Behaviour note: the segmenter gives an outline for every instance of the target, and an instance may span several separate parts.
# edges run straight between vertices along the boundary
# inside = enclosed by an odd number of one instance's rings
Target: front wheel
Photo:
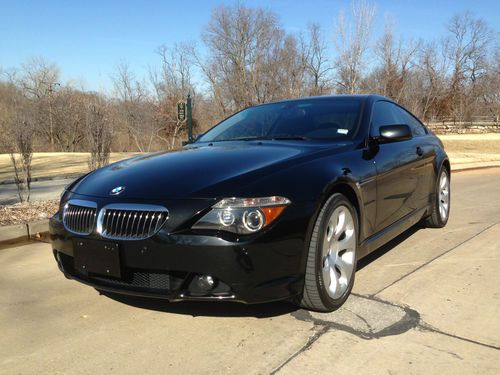
[[[432,208],[431,209],[431,215],[427,218],[425,223],[427,227],[434,228],[441,228],[446,225],[449,217],[451,192],[450,187],[450,175],[446,167],[442,166],[438,175],[438,178],[435,185],[435,191],[436,197]]]
[[[358,220],[356,211],[348,199],[341,194],[336,193],[329,198],[322,208],[316,220],[310,242],[305,277],[304,289],[299,305],[310,310],[328,312],[338,309],[346,300],[352,289],[357,262],[356,253],[358,245]]]

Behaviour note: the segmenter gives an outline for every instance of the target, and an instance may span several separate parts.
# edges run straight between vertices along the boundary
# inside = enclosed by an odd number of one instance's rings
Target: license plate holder
[[[93,273],[120,278],[121,276],[121,270],[119,249],[119,245],[115,243],[95,240],[85,239],[74,239],[73,243],[74,255],[74,266],[77,271],[86,274]]]

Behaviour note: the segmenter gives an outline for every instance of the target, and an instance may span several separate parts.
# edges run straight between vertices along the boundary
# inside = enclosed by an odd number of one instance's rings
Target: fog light
[[[211,290],[215,287],[216,283],[216,279],[209,275],[201,275],[203,276],[198,276],[197,283],[198,287],[203,290],[207,291]]]

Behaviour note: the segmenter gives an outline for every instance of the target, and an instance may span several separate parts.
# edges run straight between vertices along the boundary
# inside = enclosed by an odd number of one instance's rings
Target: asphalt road
[[[455,374],[500,374],[500,169],[455,173],[452,177],[452,215],[446,229],[410,230],[360,263],[353,294],[343,308],[331,314],[310,313],[285,303],[250,306],[236,304],[190,303],[171,304],[156,300],[100,295],[92,288],[64,279],[53,261],[49,245],[38,243],[0,250],[0,373],[113,373],[124,374],[147,373],[298,373],[393,374],[424,373]]]
[[[63,191],[64,187],[68,185],[73,179],[62,178],[53,180],[39,181],[32,182],[31,187],[31,200],[40,200],[57,199]],[[19,202],[16,184],[0,184],[0,205],[13,204]]]

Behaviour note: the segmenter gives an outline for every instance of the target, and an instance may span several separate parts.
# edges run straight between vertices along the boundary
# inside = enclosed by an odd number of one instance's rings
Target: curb
[[[45,237],[48,232],[49,219],[41,220],[24,224],[19,224],[1,227],[0,228],[0,244],[4,243],[8,243],[16,241],[34,239],[40,239]]]
[[[63,179],[75,179],[83,175],[85,173],[82,173],[78,174],[63,175],[53,176],[45,176],[34,178],[32,178],[31,182],[49,181]],[[2,180],[4,181],[0,181],[0,185],[15,184],[15,180]]]
[[[492,162],[483,162],[456,164],[451,163],[451,172],[459,172],[475,170],[494,168],[499,168],[500,166],[500,161],[494,161]]]

